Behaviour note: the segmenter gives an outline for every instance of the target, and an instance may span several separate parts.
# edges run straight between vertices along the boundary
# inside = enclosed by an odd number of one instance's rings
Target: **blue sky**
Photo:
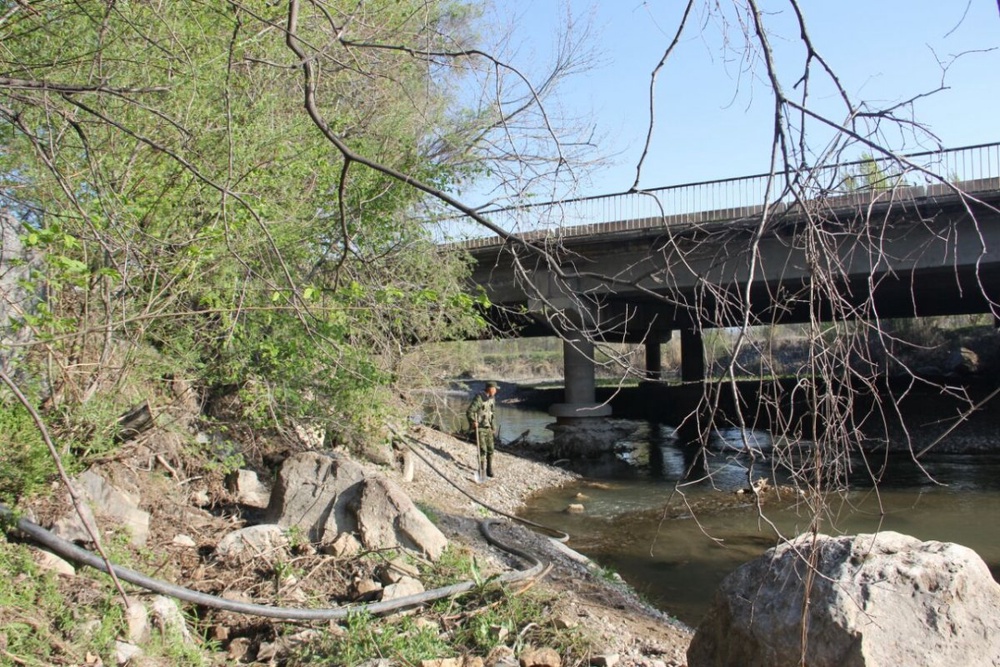
[[[815,47],[835,70],[848,94],[885,106],[937,88],[943,75],[938,63],[968,51],[949,66],[944,90],[915,104],[915,119],[927,124],[946,148],[1000,141],[1000,18],[996,0],[800,0]],[[591,20],[591,38],[586,41],[595,51],[596,66],[567,81],[555,102],[568,112],[594,120],[602,154],[615,156],[613,165],[594,170],[584,188],[587,195],[624,190],[632,186],[647,127],[649,76],[673,36],[684,5],[683,0],[497,0],[496,15],[513,19],[519,46],[513,60],[525,67],[550,60],[567,11]],[[699,13],[658,78],[655,135],[639,187],[652,187],[759,173],[768,169],[773,120],[773,102],[759,65],[741,62],[743,37],[734,25],[725,35],[719,22]],[[779,62],[787,66],[784,85],[789,88],[800,72],[801,56],[790,7],[785,0],[761,0],[775,29],[771,42]],[[890,132],[886,137],[894,150],[911,152],[935,148],[932,141],[917,142],[909,133]],[[814,102],[840,119],[842,115],[829,91],[816,76],[813,80]],[[826,143],[825,133],[817,128],[809,133],[818,150]]]

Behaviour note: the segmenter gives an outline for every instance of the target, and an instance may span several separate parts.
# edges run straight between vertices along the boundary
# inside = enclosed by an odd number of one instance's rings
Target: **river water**
[[[635,421],[633,434],[623,444],[629,448],[613,461],[577,470],[585,476],[579,483],[542,493],[531,499],[522,516],[570,533],[570,546],[618,574],[655,606],[694,627],[700,621],[718,584],[727,573],[776,544],[779,534],[788,538],[806,530],[812,517],[800,499],[765,503],[763,517],[749,496],[738,491],[748,486],[748,468],[753,479],[767,477],[781,481],[780,474],[759,461],[753,465],[730,449],[741,447],[744,435],[765,449],[770,439],[766,433],[729,430],[716,434],[710,479],[696,481],[685,480],[692,462],[670,425]],[[1000,455],[950,455],[922,458],[923,471],[905,456],[877,462],[886,469],[876,490],[862,461],[853,461],[850,492],[833,500],[821,531],[830,534],[893,530],[927,540],[955,542],[976,550],[1000,581]],[[545,426],[553,421],[544,411],[497,406],[504,442],[529,430],[528,440],[538,443],[552,439]],[[448,402],[451,417],[437,422],[456,430],[465,399]],[[570,504],[584,505],[581,513],[566,512]]]

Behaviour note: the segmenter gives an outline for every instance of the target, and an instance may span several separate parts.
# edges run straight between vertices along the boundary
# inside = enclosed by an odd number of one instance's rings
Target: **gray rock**
[[[426,590],[421,582],[411,577],[403,577],[397,582],[384,587],[381,598],[384,601],[392,600],[422,593]]]
[[[283,527],[296,526],[313,542],[321,542],[324,534],[337,535],[343,532],[354,532],[357,526],[353,516],[348,510],[348,503],[357,497],[364,474],[361,467],[341,455],[308,451],[295,454],[285,460],[279,473],[266,513],[266,521]]]
[[[552,453],[557,456],[586,457],[600,457],[623,448],[622,442],[637,429],[635,425],[621,420],[603,419],[593,419],[589,420],[580,420],[567,424],[552,424],[545,427],[553,432]]]
[[[121,666],[127,665],[132,661],[142,656],[143,652],[141,648],[131,643],[120,641],[115,641],[115,655],[116,663]]]
[[[40,569],[54,572],[57,574],[69,576],[75,576],[76,572],[75,567],[69,562],[50,552],[43,550],[35,550],[35,561]]]
[[[133,644],[141,644],[149,639],[150,632],[148,611],[144,604],[134,601],[126,608],[125,613],[126,637],[127,641]]]
[[[193,548],[197,546],[195,540],[189,536],[184,534],[178,534],[173,538],[172,543],[176,545],[189,548]]]
[[[363,548],[361,544],[353,534],[347,532],[339,534],[332,543],[322,545],[321,550],[330,555],[347,558],[352,557],[360,553]]]
[[[227,486],[230,492],[234,495],[237,502],[247,506],[259,508],[267,508],[270,500],[270,491],[259,479],[256,473],[249,470],[241,469],[236,471],[227,477]]]
[[[978,355],[972,350],[964,347],[961,347],[950,352],[945,364],[947,371],[954,374],[973,374],[979,371],[980,367],[980,363]]]
[[[177,603],[174,599],[161,595],[157,595],[152,599],[149,610],[156,626],[164,637],[170,639],[180,639],[186,644],[196,643],[187,627],[185,619]]]
[[[138,508],[139,498],[112,485],[93,470],[87,470],[74,480],[74,486],[84,503],[84,514],[90,513],[87,520],[92,521],[95,515],[113,519],[116,526],[123,526],[129,530],[131,542],[137,546],[145,546],[149,533],[149,514]],[[86,543],[91,541],[90,535],[86,530],[77,512],[73,510],[55,522],[52,531],[57,535],[67,540]]]
[[[412,565],[401,559],[398,558],[391,561],[381,568],[379,575],[381,582],[386,585],[396,583],[405,577],[415,578],[419,577],[419,570],[416,566]]]
[[[362,544],[369,549],[378,549],[403,547],[425,555],[432,560],[438,560],[447,545],[447,538],[413,503],[410,499],[397,485],[382,477],[372,477],[364,480],[360,495],[352,505],[354,509]]]
[[[924,542],[891,531],[882,534],[834,537],[818,535],[814,553],[809,535],[775,548],[730,574],[720,585],[711,608],[693,638],[687,654],[689,667],[777,667],[800,665],[802,620],[807,619],[808,636],[804,662],[812,667],[851,667],[1000,665],[1000,589],[982,559],[970,549],[950,543]],[[809,578],[808,555],[815,555],[817,576]],[[804,610],[805,582],[811,580],[808,609]]]
[[[225,535],[219,542],[216,548],[216,553],[220,558],[240,560],[246,558],[266,557],[272,559],[277,558],[283,560],[286,555],[289,541],[282,527],[272,524],[262,524],[241,529]]]

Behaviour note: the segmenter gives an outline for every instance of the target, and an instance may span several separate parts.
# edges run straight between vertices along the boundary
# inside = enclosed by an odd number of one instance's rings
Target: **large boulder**
[[[399,546],[424,554],[432,560],[438,560],[447,545],[447,539],[435,525],[416,507],[412,501],[397,485],[382,477],[370,477],[363,482],[361,493],[352,507],[355,513],[362,544],[369,549],[393,548]]]
[[[688,651],[688,667],[780,667],[786,666],[833,667],[1000,665],[1000,589],[982,559],[970,549],[950,543],[925,542],[893,532],[852,536],[805,536],[775,548],[730,574],[720,585],[711,608],[697,630]],[[804,653],[801,646],[803,622],[807,623],[807,643]],[[814,574],[810,574],[810,559],[816,564]]]
[[[293,455],[284,461],[271,494],[265,521],[285,527],[297,526],[312,542],[320,542],[325,532],[331,535],[328,541],[332,541],[341,532],[356,530],[356,521],[348,508],[349,502],[359,494],[364,472],[360,466],[341,455],[307,451]]]
[[[265,521],[286,528],[294,526],[311,541],[320,544],[326,551],[335,551],[335,545],[346,540],[344,534],[357,534],[362,545],[368,549],[406,548],[437,560],[448,541],[397,485],[379,476],[367,477],[361,467],[343,456],[309,451],[294,455],[284,462],[272,493]]]

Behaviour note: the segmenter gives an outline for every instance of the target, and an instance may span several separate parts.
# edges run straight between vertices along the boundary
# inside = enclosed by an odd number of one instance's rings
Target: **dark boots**
[[[486,459],[486,473],[487,477],[494,477],[493,467],[492,462],[493,464],[493,452],[488,452]]]

